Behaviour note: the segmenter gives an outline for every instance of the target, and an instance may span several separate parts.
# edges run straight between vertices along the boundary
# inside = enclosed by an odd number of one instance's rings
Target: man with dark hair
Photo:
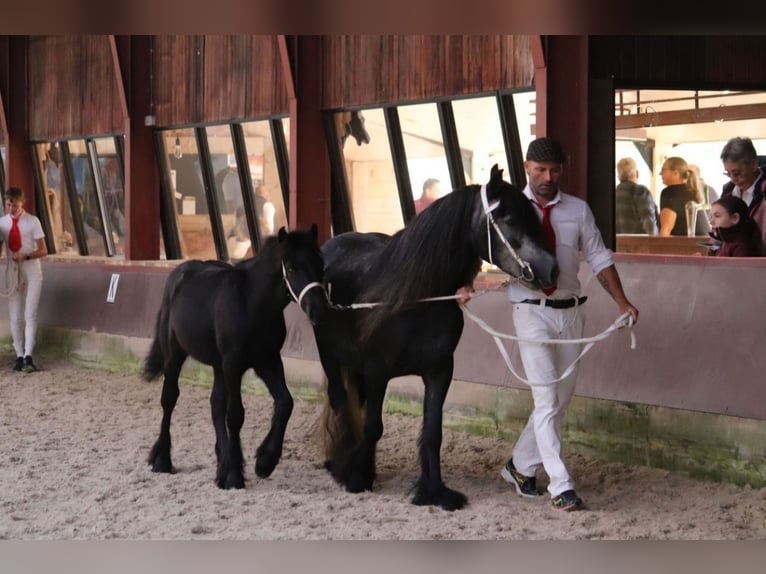
[[[762,206],[766,192],[766,172],[758,166],[758,156],[751,139],[747,137],[736,137],[729,140],[723,148],[720,156],[726,174],[731,179],[723,186],[721,197],[731,194],[744,200],[749,209],[749,215],[759,225],[764,251],[766,254],[766,208]]]
[[[5,244],[7,255],[7,265],[12,267],[14,278],[18,277],[18,282],[10,285],[11,291],[8,297],[9,318],[14,349],[17,356],[13,371],[33,372],[37,370],[32,358],[36,340],[37,322],[37,313],[42,287],[42,268],[39,260],[47,254],[47,248],[44,241],[45,236],[38,218],[24,210],[24,191],[17,187],[11,187],[5,193],[5,207],[6,215],[0,218],[0,236]]]
[[[615,301],[621,313],[628,313],[636,321],[639,312],[627,299],[613,261],[613,253],[605,247],[591,211],[586,201],[560,191],[559,181],[566,158],[560,143],[550,138],[539,138],[530,143],[524,164],[529,182],[523,192],[536,207],[560,270],[557,286],[551,290],[545,289],[545,296],[518,283],[510,285],[507,294],[514,307],[513,320],[517,337],[534,340],[579,339],[583,337],[584,313],[580,307],[587,299],[580,296],[579,270],[581,253],[602,286]],[[519,350],[534,402],[534,409],[513,450],[512,456],[501,472],[502,477],[513,485],[519,494],[526,497],[539,496],[536,485],[536,473],[541,465],[550,478],[548,489],[554,508],[567,511],[580,509],[584,503],[574,490],[574,484],[561,457],[561,421],[574,391],[577,373],[576,367],[565,377],[565,369],[576,362],[581,350],[581,344],[544,344],[519,342]]]

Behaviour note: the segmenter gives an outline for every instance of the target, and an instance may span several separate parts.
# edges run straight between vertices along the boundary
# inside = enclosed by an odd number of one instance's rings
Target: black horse
[[[327,378],[329,405],[333,411],[326,422],[327,466],[334,478],[350,492],[371,491],[375,475],[375,448],[383,432],[382,407],[388,381],[395,376],[420,375],[424,381],[423,424],[419,440],[420,477],[415,486],[413,504],[434,505],[450,510],[462,508],[468,499],[461,493],[446,487],[441,478],[440,451],[442,436],[442,408],[453,375],[453,354],[463,330],[463,315],[455,300],[417,302],[421,299],[454,295],[459,287],[471,284],[484,258],[525,284],[537,289],[553,285],[559,269],[545,242],[542,226],[530,202],[518,188],[502,180],[502,172],[494,166],[487,186],[469,185],[436,201],[396,235],[348,233],[338,235],[322,246],[325,263],[325,278],[334,305],[324,319],[313,326],[320,359]],[[342,309],[359,302],[380,303],[370,308]]]
[[[148,456],[154,472],[172,472],[170,426],[172,413],[179,394],[178,376],[188,355],[214,369],[214,382],[210,402],[216,435],[215,450],[217,461],[216,484],[221,488],[244,488],[244,479],[240,432],[244,419],[241,391],[241,378],[250,367],[263,380],[275,403],[270,431],[257,449],[255,471],[259,477],[268,477],[279,462],[287,423],[292,412],[293,400],[286,385],[280,351],[287,335],[283,309],[294,298],[312,321],[318,321],[327,308],[326,294],[322,285],[323,263],[317,240],[318,232],[315,224],[310,231],[286,232],[283,227],[275,237],[270,237],[257,255],[234,266],[218,261],[186,261],[172,271],[168,278],[157,319],[155,336],[143,367],[144,378],[151,381],[164,373],[161,401],[163,412],[160,435]]]

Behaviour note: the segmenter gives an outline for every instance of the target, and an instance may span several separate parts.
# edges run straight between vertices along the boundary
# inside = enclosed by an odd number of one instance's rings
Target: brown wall
[[[158,126],[167,126],[241,119],[288,113],[287,92],[279,55],[276,36],[197,36],[155,36],[152,42],[152,69],[145,72],[154,78],[150,94]],[[33,36],[29,38],[30,139],[53,139],[122,132],[124,127],[114,62],[108,36]]]
[[[635,331],[637,346],[631,351],[628,331],[622,331],[597,344],[582,360],[576,395],[588,397],[766,420],[766,388],[763,384],[763,344],[766,334],[761,308],[756,304],[766,288],[766,260],[743,260],[702,257],[617,255],[617,265],[627,294],[641,312]],[[45,279],[40,310],[40,326],[151,339],[168,267],[123,267],[92,264],[80,267],[75,274],[68,263],[45,261],[44,266]],[[454,379],[525,389],[508,371],[491,337],[466,317],[466,326],[456,353]],[[618,317],[616,306],[584,266],[580,274],[585,294],[590,297],[583,310],[587,317],[586,337],[601,333]],[[318,358],[309,323],[294,304],[286,308],[289,325],[283,356],[311,360]],[[512,333],[511,308],[501,291],[474,298],[469,308],[500,332]],[[115,304],[105,302],[111,273],[121,273]],[[515,343],[507,342],[515,368],[523,373]],[[0,308],[0,318],[7,318],[5,306]]]
[[[28,74],[29,80],[29,138],[35,140],[123,132],[123,121],[113,59],[107,35],[94,36],[33,36],[29,38]]]
[[[766,53],[766,36],[700,36],[669,35],[665,36],[591,36],[591,54],[592,76],[598,78],[609,78],[613,76],[618,87],[639,85],[668,87],[672,85],[684,87],[692,86],[699,89],[746,88],[762,90],[766,82],[766,60],[759,56]]]
[[[276,36],[156,36],[154,40],[155,92],[155,113],[158,125],[165,126],[261,117],[274,114],[288,114],[287,90],[282,70]]]
[[[323,94],[323,108],[335,108],[365,105],[485,92],[499,89],[528,88],[533,85],[534,69],[528,36],[462,36],[458,35],[438,36],[411,35],[403,36],[326,36],[322,38],[323,65],[330,75]]]

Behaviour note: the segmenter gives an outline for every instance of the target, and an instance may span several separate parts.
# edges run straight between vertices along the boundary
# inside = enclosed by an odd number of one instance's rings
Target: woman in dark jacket
[[[714,239],[721,242],[718,249],[710,252],[711,256],[750,257],[762,256],[761,249],[761,239],[760,230],[756,222],[750,217],[747,204],[741,199],[732,195],[727,195],[714,202],[711,207],[710,220],[712,230],[710,234]]]

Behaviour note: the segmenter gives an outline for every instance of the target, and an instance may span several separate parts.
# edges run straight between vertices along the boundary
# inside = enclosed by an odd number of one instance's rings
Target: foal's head
[[[281,260],[285,284],[292,298],[307,315],[314,326],[322,319],[328,308],[328,303],[323,281],[324,277],[324,263],[318,243],[318,228],[314,223],[309,231],[299,231],[287,232],[283,226],[276,235],[281,254]]]

